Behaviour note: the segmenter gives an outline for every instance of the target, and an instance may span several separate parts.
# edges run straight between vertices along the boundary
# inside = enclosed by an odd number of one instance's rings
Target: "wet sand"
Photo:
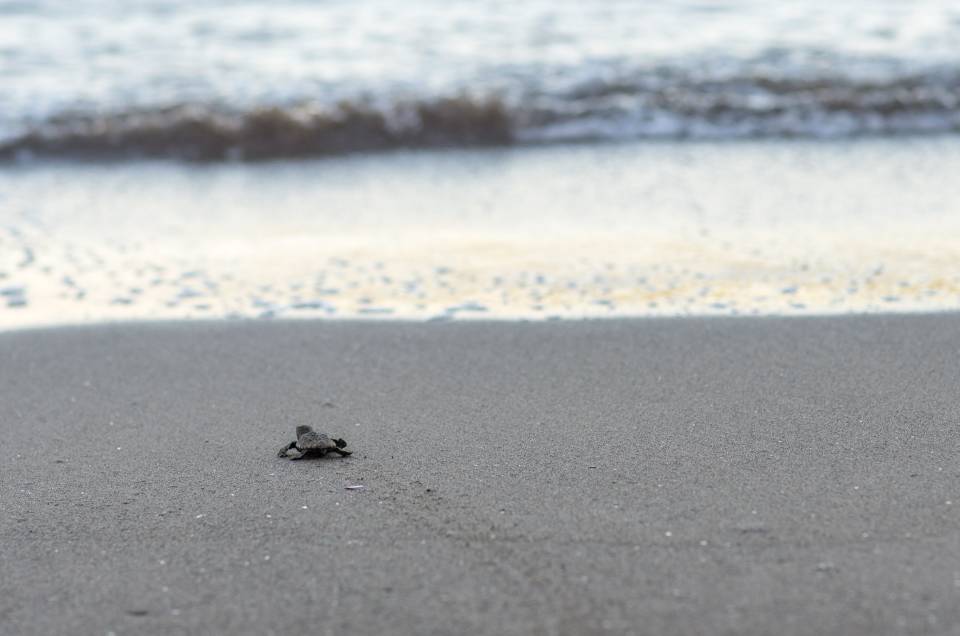
[[[953,311],[960,300],[960,137],[899,139],[846,141],[638,143],[388,154],[319,161],[197,165],[137,161],[103,164],[29,163],[0,169],[0,330],[135,320],[282,318],[390,319],[475,318],[489,320],[830,314]]]
[[[0,428],[0,631],[4,634],[212,633],[507,634],[940,634],[960,630],[960,471],[957,460],[960,413],[960,314],[900,317],[691,319],[532,323],[175,323],[25,331],[0,334]],[[353,458],[292,462],[274,456],[298,423],[312,423],[351,442]]]

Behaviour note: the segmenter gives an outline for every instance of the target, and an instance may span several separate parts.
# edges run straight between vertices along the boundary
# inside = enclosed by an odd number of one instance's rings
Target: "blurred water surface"
[[[766,136],[846,136],[952,132],[960,126],[960,3],[944,0],[815,0],[775,2],[752,0],[528,0],[522,3],[499,0],[279,0],[272,2],[248,0],[0,0],[0,153],[141,155],[212,159],[246,157],[302,156],[397,147],[660,137],[731,138]]]

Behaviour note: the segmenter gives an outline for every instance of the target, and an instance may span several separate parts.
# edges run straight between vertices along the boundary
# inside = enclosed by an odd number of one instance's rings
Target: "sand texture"
[[[960,630],[960,315],[763,319],[692,319],[537,323],[235,323],[163,324],[24,331],[0,335],[0,634],[457,634],[957,634]],[[300,422],[349,440],[353,457],[293,462],[275,456]]]

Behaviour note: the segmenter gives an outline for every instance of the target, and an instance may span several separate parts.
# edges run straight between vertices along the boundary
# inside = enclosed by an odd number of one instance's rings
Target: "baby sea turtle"
[[[306,457],[321,457],[330,452],[334,452],[344,456],[351,456],[351,451],[345,450],[347,443],[342,439],[331,439],[327,434],[315,432],[310,426],[302,425],[296,427],[297,439],[280,449],[278,457],[286,457],[292,460],[300,459]]]

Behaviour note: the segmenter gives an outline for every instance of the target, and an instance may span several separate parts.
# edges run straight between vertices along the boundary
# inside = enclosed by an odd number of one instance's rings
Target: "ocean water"
[[[957,310],[960,302],[960,4],[940,1],[627,1],[357,0],[349,1],[156,0],[0,0],[0,329],[132,319],[224,318],[531,319],[669,315],[803,314]]]
[[[522,144],[577,140],[673,138],[824,137],[952,132],[960,126],[960,4],[950,0],[660,0],[527,0],[519,3],[500,0],[127,0],[0,0],[0,156],[154,156],[212,160],[293,157],[412,147]]]

